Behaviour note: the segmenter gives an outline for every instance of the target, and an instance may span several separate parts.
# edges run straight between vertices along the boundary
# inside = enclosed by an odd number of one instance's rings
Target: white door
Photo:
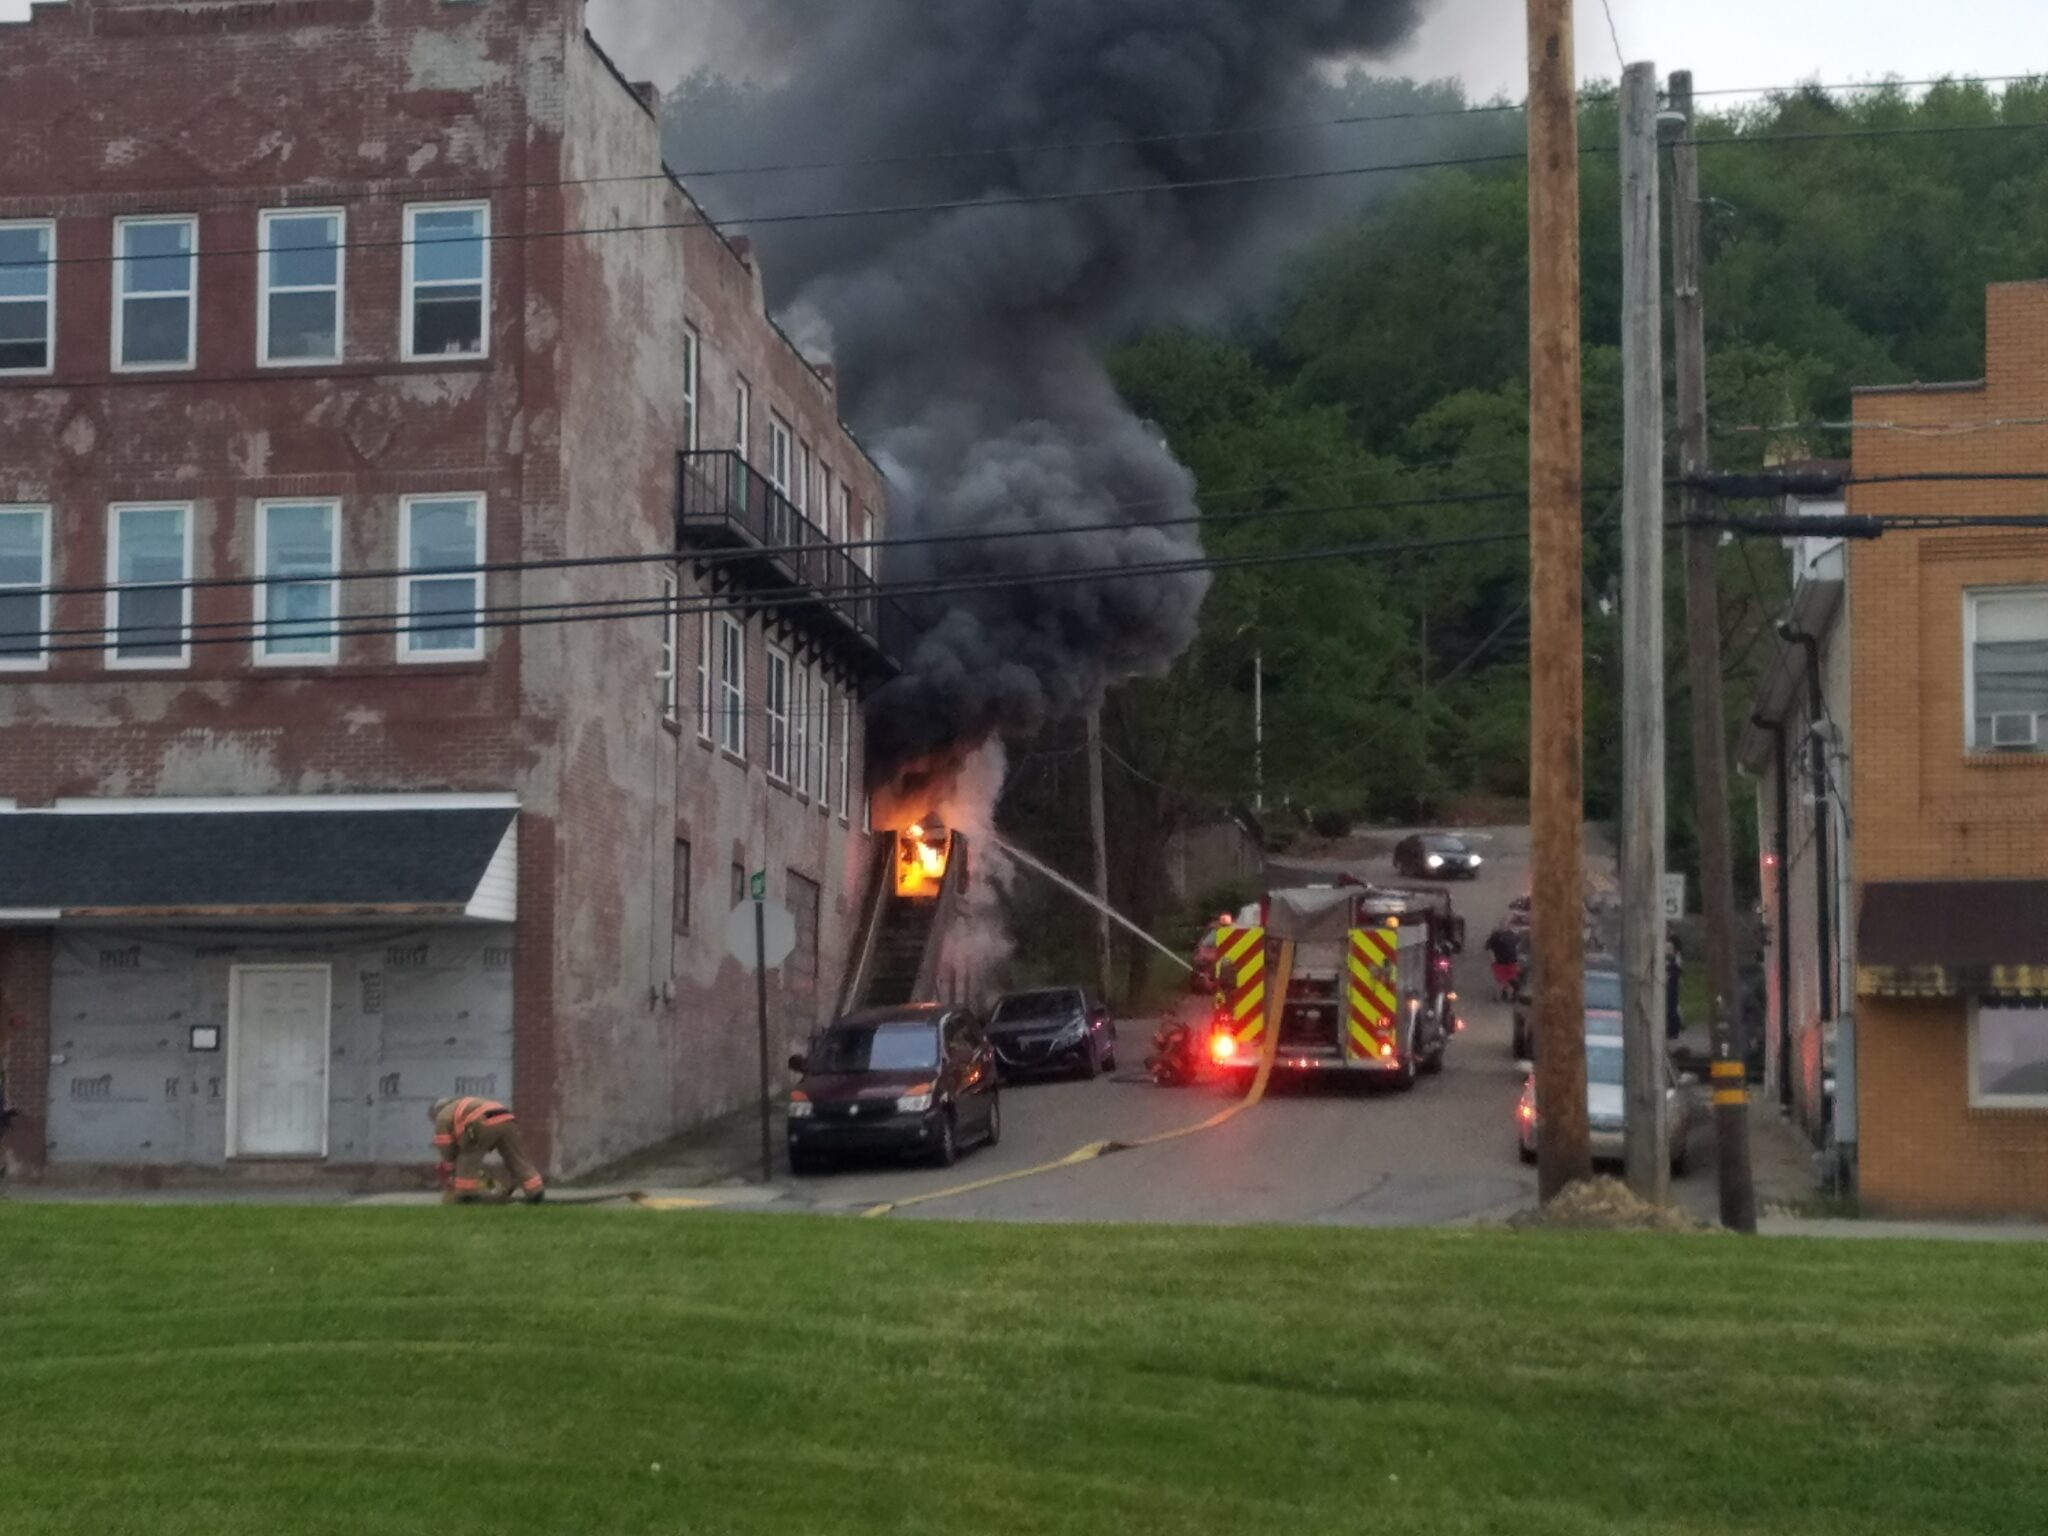
[[[327,1080],[331,976],[327,966],[235,966],[231,984],[228,1144],[230,1157],[324,1157],[326,1152]]]

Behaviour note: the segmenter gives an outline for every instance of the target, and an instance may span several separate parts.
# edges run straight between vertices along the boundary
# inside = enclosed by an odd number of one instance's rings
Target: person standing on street
[[[1682,954],[1676,937],[1667,937],[1665,962],[1666,1039],[1675,1039],[1682,1033],[1683,1025],[1680,1007],[1680,987],[1684,967]]]
[[[436,1100],[430,1111],[434,1127],[434,1144],[440,1157],[438,1173],[443,1186],[443,1203],[476,1203],[483,1198],[483,1169],[486,1158],[496,1151],[512,1184],[502,1198],[510,1200],[514,1189],[527,1204],[538,1204],[546,1197],[541,1173],[524,1152],[515,1117],[505,1105],[480,1097],[446,1097]]]
[[[1495,929],[1485,944],[1490,958],[1497,999],[1512,1000],[1521,972],[1520,937],[1504,923]]]

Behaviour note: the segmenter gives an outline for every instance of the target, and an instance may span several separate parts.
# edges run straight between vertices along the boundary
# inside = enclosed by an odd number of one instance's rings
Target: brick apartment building
[[[1963,528],[1888,532],[1831,546],[1804,540],[1792,621],[1797,635],[1765,689],[1743,751],[1758,772],[1767,916],[1776,944],[1827,964],[1772,1011],[1794,1039],[1833,1040],[1833,1139],[1852,1159],[1863,1204],[1878,1212],[2048,1216],[2048,529]],[[1854,474],[1861,479],[1922,474],[2048,474],[2048,283],[2013,283],[1989,290],[1986,379],[1978,383],[1861,390],[1855,400]],[[2040,515],[2048,505],[2040,482],[1989,479],[1852,484],[1846,510],[1863,515]],[[1804,1051],[1791,1051],[1795,1107],[1816,1128],[1826,1119]],[[1790,848],[1792,901],[1776,905],[1777,872]]]
[[[0,32],[6,144],[0,175],[0,1019],[16,1166],[267,1167],[286,1161],[355,1170],[423,1163],[428,1102],[464,1090],[514,1101],[554,1171],[594,1166],[750,1099],[758,1065],[751,980],[726,956],[725,917],[755,869],[799,926],[773,1005],[792,1032],[832,1006],[869,860],[859,696],[889,669],[872,558],[798,546],[879,534],[882,477],[839,422],[830,372],[809,365],[768,318],[748,248],[713,229],[662,166],[653,90],[628,84],[586,35],[582,0],[51,0]],[[630,606],[606,621],[535,622],[589,603]]]

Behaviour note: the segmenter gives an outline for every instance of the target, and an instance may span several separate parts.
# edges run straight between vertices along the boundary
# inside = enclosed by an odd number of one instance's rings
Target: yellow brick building
[[[1840,1145],[1866,1209],[1884,1213],[2048,1216],[2048,527],[1887,530],[1881,537],[1799,541],[1793,614],[1741,750],[1759,779],[1766,927],[1776,948],[1771,1012],[1770,1084],[1817,1137]],[[1986,377],[1981,382],[1859,390],[1847,511],[1853,516],[2010,516],[2048,513],[2048,283],[1990,288]],[[1802,989],[1797,975],[1820,969],[1826,977]]]

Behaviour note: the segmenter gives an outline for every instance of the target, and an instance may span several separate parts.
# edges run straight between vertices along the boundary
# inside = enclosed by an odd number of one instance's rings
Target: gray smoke
[[[692,188],[723,219],[821,208],[949,201],[969,206],[930,214],[764,224],[751,229],[778,303],[814,317],[806,330],[830,335],[846,414],[892,476],[892,537],[1033,527],[1047,536],[905,547],[888,552],[889,579],[1022,578],[1008,589],[910,601],[920,634],[901,679],[877,695],[869,723],[879,767],[958,751],[997,733],[1018,735],[1095,700],[1110,682],[1163,670],[1191,641],[1208,578],[1196,573],[1034,586],[1030,576],[1080,567],[1124,567],[1199,555],[1193,529],[1128,528],[1106,533],[1087,526],[1192,513],[1194,480],[1116,394],[1099,358],[1104,342],[1144,324],[1224,313],[1332,194],[1298,184],[1203,192],[1185,183],[1360,162],[1370,150],[1317,135],[1260,133],[1128,142],[1301,120],[1330,105],[1329,65],[1389,48],[1413,30],[1421,0],[613,0],[638,48],[673,32],[717,40],[719,81],[701,78],[674,102],[666,148],[680,171],[832,160],[834,169],[792,175],[692,178]],[[986,201],[1073,188],[1161,188],[1152,194],[1002,208]],[[860,166],[845,163],[991,146],[1092,146]]]

